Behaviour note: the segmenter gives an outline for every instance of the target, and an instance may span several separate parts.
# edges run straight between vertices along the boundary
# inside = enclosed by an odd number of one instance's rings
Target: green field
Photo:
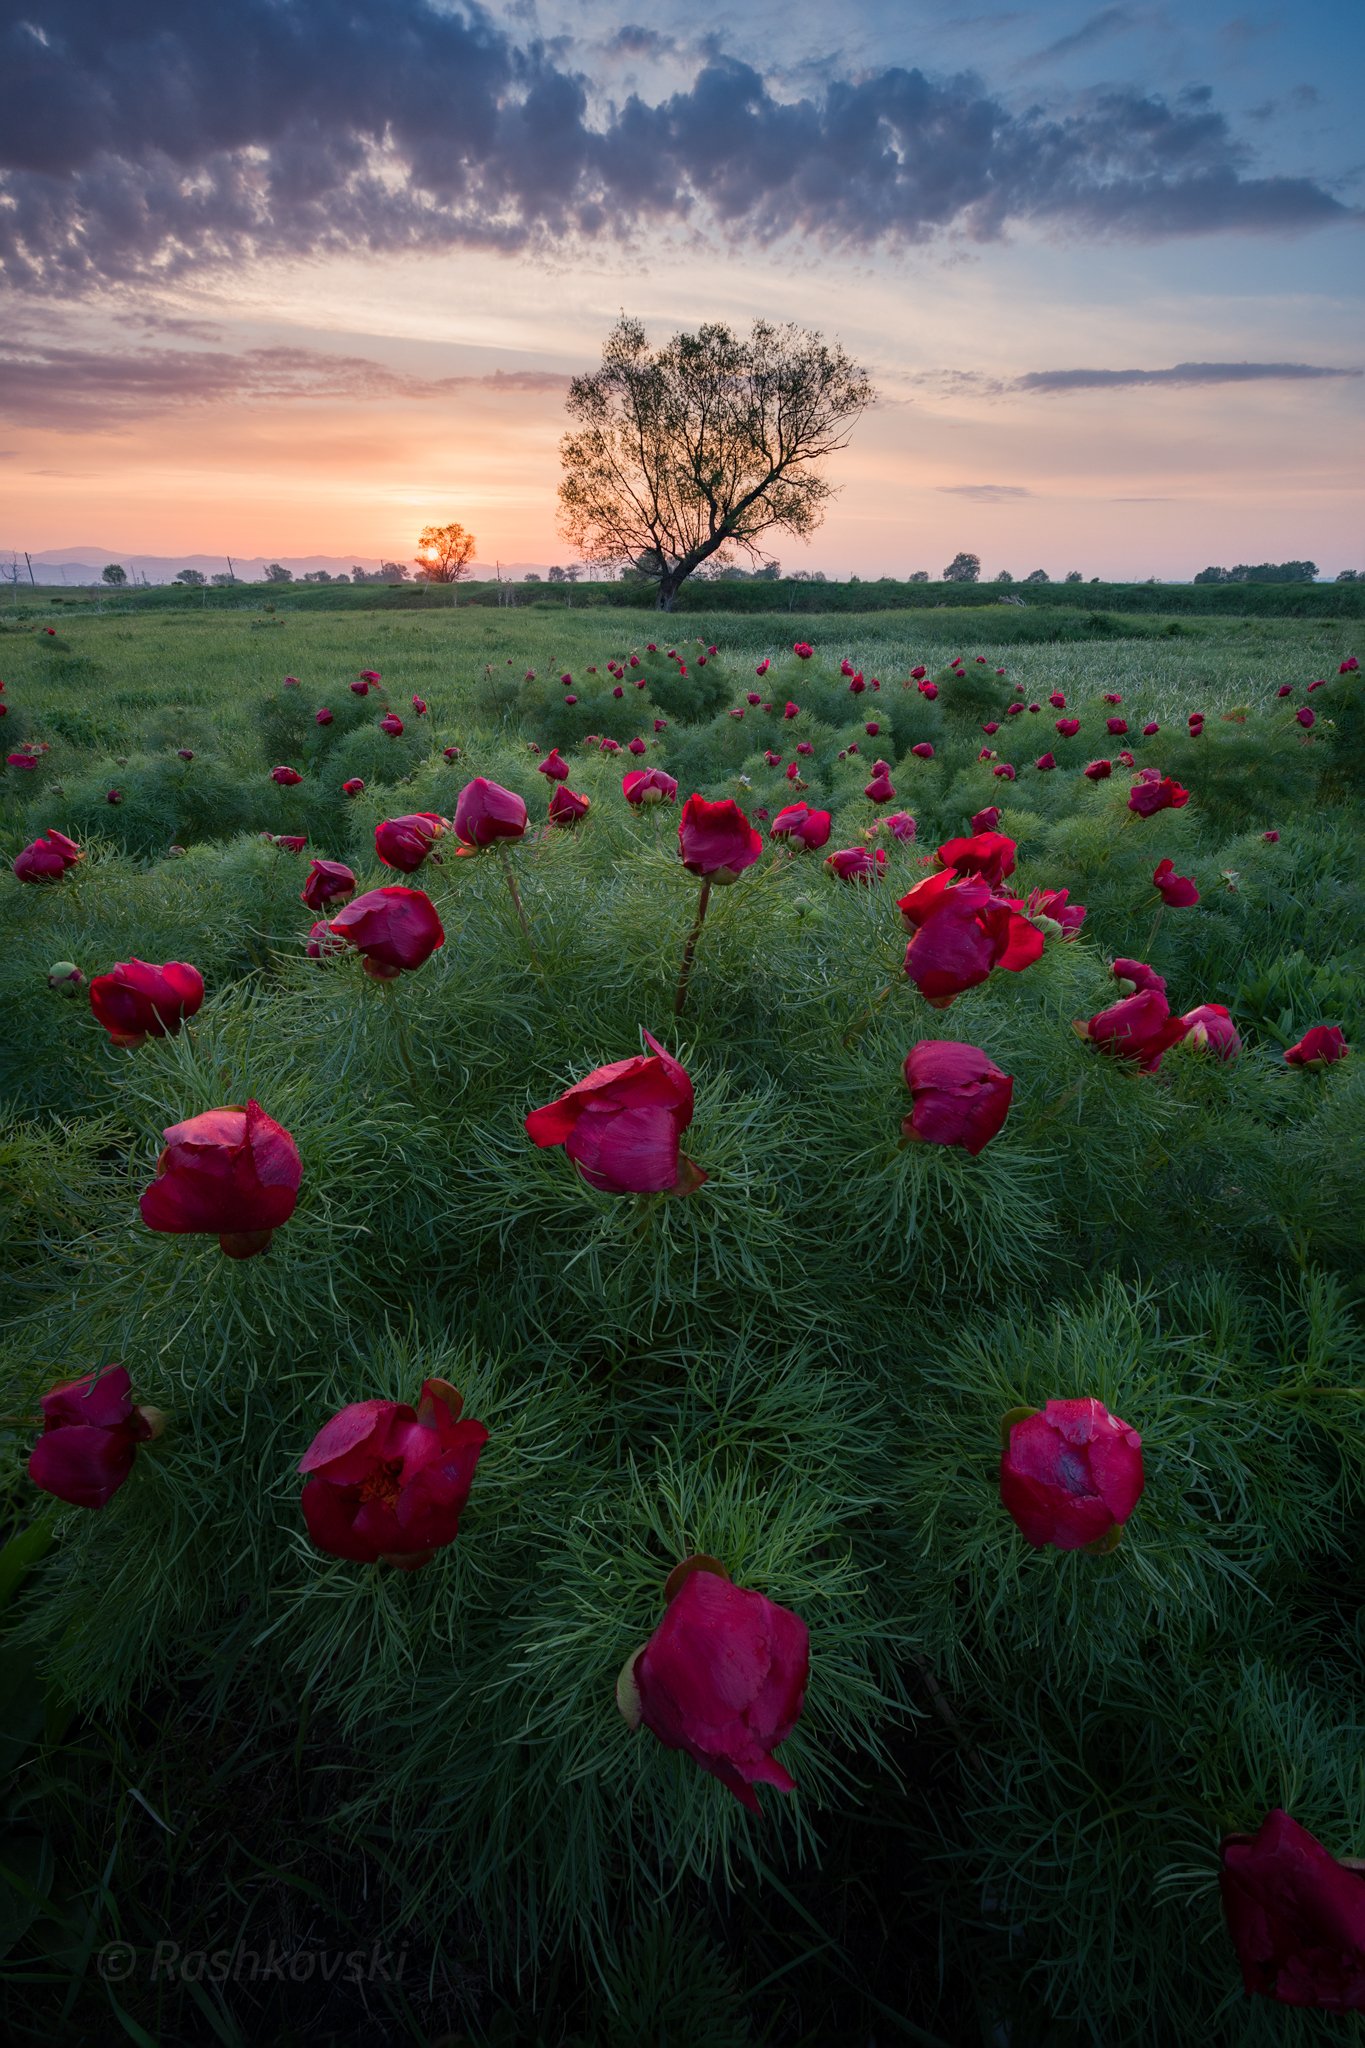
[[[0,1842],[8,2034],[17,2041],[667,2043],[999,2042],[1025,2048],[1333,2043],[1341,2022],[1245,1997],[1218,1910],[1218,1842],[1283,1804],[1338,1855],[1365,1854],[1361,1245],[1365,1238],[1365,884],[1360,861],[1365,734],[1357,619],[927,607],[830,615],[569,605],[363,604],[359,591],[230,605],[27,601],[0,615],[4,753],[47,748],[0,783],[0,853],[58,827],[86,856],[59,884],[0,878],[7,1413],[0,1613],[9,1641],[0,1733],[17,1768]],[[813,1644],[806,1710],[779,1755],[799,1788],[750,1815],[718,1782],[617,1715],[615,1676],[656,1625],[670,1568],[696,1552],[804,1618]],[[327,1416],[370,1396],[413,1401],[424,1377],[449,1379],[490,1433],[458,1539],[415,1574],[321,1556],[303,1528],[297,1463]],[[1064,889],[1088,911],[1079,935],[933,1009],[905,976],[897,901],[987,804],[1019,851],[1009,890]],[[1032,1550],[1000,1507],[1000,1417],[1091,1394],[1142,1433],[1147,1490],[1111,1554]],[[686,1065],[697,1094],[685,1148],[708,1179],[684,1199],[604,1194],[526,1138],[523,1118],[594,1068],[638,1053],[646,1028]],[[294,1135],[304,1163],[298,1209],[259,1258],[145,1229],[137,1211],[168,1125],[252,1096]],[[681,1018],[673,999],[698,883],[680,867],[674,806],[636,814],[620,793],[634,736],[687,794],[736,798],[765,827],[801,779],[848,849],[891,807],[918,821],[870,888],[775,846],[710,904]],[[39,1395],[112,1360],[171,1421],[106,1509],[60,1507],[26,1477]],[[310,855],[430,894],[446,940],[420,970],[383,984],[305,949]],[[1015,1078],[1009,1120],[982,1153],[900,1142],[906,1052],[923,1038],[969,1041]],[[533,828],[509,853],[530,947],[495,852],[394,875],[375,859],[381,819],[453,808],[474,775],[521,793]],[[1146,1074],[1072,1030],[1117,999],[1116,954],[1165,976],[1174,1012],[1225,1005],[1243,1040],[1233,1060],[1183,1042]],[[47,975],[62,960],[92,976],[131,958],[196,965],[207,1000],[181,1033],[122,1050]],[[406,1952],[397,1982],[102,1973],[108,1943],[183,1951]],[[1188,804],[1142,819],[1126,808],[1133,772],[1081,773],[1125,748],[1190,791]],[[593,809],[573,830],[542,831],[552,744]],[[1286,1066],[1283,1051],[1319,1023],[1341,1026],[1356,1055],[1321,1073]],[[1163,909],[1151,876],[1161,857],[1198,881],[1196,907]],[[894,806],[863,795],[875,758],[888,762]],[[383,699],[350,691],[360,669],[382,672]],[[1082,731],[1058,736],[1054,692]]]

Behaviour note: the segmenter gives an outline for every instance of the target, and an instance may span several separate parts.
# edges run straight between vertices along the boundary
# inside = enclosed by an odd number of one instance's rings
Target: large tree
[[[834,489],[820,472],[821,463],[846,445],[854,423],[875,397],[868,375],[839,346],[795,325],[756,321],[747,339],[714,322],[651,349],[642,322],[623,316],[608,337],[600,369],[572,380],[566,404],[573,428],[562,438],[561,530],[586,561],[607,565],[650,561],[660,610],[671,610],[682,582],[705,562],[742,555],[761,562],[760,536],[774,529],[805,538],[818,527]]]
[[[456,583],[466,575],[476,546],[475,537],[457,521],[443,525],[430,525],[422,530],[418,543],[418,579],[439,583]]]

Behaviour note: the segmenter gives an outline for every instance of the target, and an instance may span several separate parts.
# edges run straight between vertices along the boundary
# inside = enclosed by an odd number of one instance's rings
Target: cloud
[[[538,369],[429,377],[399,370],[369,359],[289,346],[262,347],[239,352],[150,348],[122,355],[94,349],[0,341],[0,417],[84,432],[193,405],[357,399],[426,401],[475,390],[518,397],[563,393],[569,376]]]
[[[1137,386],[1204,386],[1271,380],[1302,381],[1361,377],[1365,372],[1358,368],[1312,365],[1299,363],[1211,362],[1188,362],[1161,369],[1064,369],[1029,372],[1013,380],[1014,391],[1052,393]]]
[[[639,58],[656,58],[672,54],[677,48],[675,40],[670,36],[648,27],[637,24],[623,24],[606,40],[604,47],[608,54]]]
[[[957,495],[982,503],[1008,502],[1035,497],[1036,493],[1024,487],[985,483],[936,487],[941,494]]]
[[[119,280],[165,281],[194,268],[304,255],[480,246],[519,251],[555,242],[627,237],[662,223],[706,224],[737,243],[800,235],[832,247],[904,246],[948,234],[985,242],[1024,222],[1059,231],[1155,238],[1232,230],[1289,232],[1363,217],[1312,177],[1255,175],[1227,120],[1197,91],[1171,101],[1129,89],[1078,96],[1061,110],[1011,109],[971,74],[937,79],[897,65],[782,95],[754,68],[717,52],[703,60],[689,87],[658,99],[603,100],[557,42],[522,41],[475,6],[462,13],[429,0],[198,0],[191,8],[164,0],[43,0],[40,30],[10,9],[0,30],[0,277],[50,298]]]
[[[1115,36],[1137,28],[1140,24],[1130,10],[1122,6],[1112,5],[1093,16],[1074,32],[1064,36],[1022,61],[1016,69],[1022,72],[1044,67],[1057,61],[1084,51]]]

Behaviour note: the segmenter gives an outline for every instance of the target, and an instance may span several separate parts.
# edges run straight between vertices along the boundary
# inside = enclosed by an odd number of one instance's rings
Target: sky
[[[1312,558],[1324,575],[1365,566],[1365,145],[1358,117],[1365,11],[1353,0],[1276,5],[951,7],[904,0],[752,0],[740,11],[696,1],[519,0],[489,8],[384,0],[0,0],[0,561],[10,550],[411,560],[422,525],[457,518],[477,535],[480,565],[546,565],[573,559],[556,526],[567,380],[592,367],[618,314],[638,315],[656,340],[706,321],[791,320],[837,338],[871,372],[879,398],[828,471],[839,493],[812,540],[772,539],[784,567],[872,577],[940,569],[960,547],[979,553],[986,573],[1186,578],[1207,563]]]

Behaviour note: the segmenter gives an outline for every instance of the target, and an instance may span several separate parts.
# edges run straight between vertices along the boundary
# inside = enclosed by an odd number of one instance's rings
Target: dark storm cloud
[[[84,432],[97,425],[113,426],[185,406],[230,402],[260,403],[363,398],[429,400],[477,391],[514,396],[562,394],[570,381],[566,375],[539,371],[504,371],[433,378],[401,372],[369,359],[285,346],[265,347],[239,352],[154,348],[123,355],[71,346],[43,346],[21,342],[0,345],[0,418]]]
[[[1015,379],[1011,389],[1024,392],[1056,393],[1069,391],[1105,390],[1126,386],[1177,386],[1222,385],[1265,380],[1296,381],[1361,377],[1362,369],[1290,363],[1210,363],[1188,362],[1161,369],[1065,369],[1030,372]]]
[[[478,8],[444,9],[416,0],[123,0],[45,0],[27,17],[0,0],[0,272],[17,285],[62,293],[89,282],[167,277],[197,265],[316,253],[488,246],[514,249],[550,240],[625,234],[660,222],[717,222],[736,239],[802,234],[834,246],[904,245],[950,230],[985,241],[1017,222],[1139,237],[1307,227],[1361,217],[1312,178],[1255,176],[1227,123],[1199,89],[1172,102],[1132,90],[1091,94],[1062,111],[1012,110],[969,75],[935,80],[901,66],[829,82],[810,96],[780,97],[754,68],[717,54],[705,61],[688,89],[651,103],[636,92],[617,105],[594,101],[589,80],[566,67],[563,43],[518,42]]]

